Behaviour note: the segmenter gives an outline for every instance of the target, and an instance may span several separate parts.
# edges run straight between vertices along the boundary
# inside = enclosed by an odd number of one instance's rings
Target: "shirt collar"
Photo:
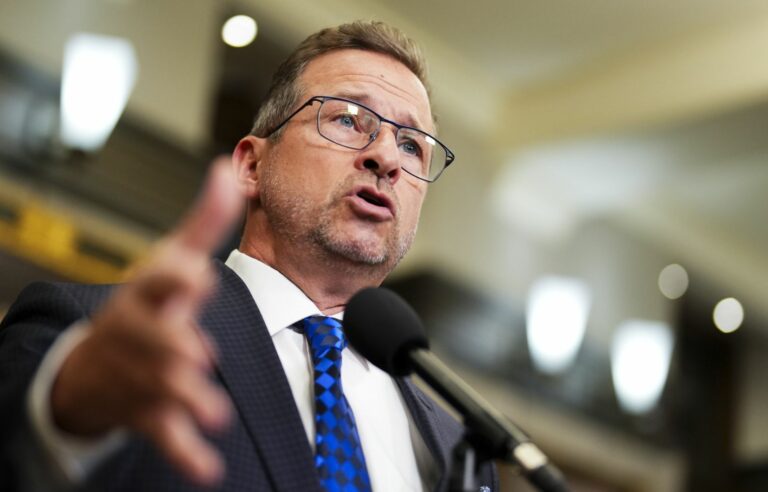
[[[281,273],[262,262],[237,250],[233,250],[225,263],[229,267],[243,280],[257,305],[271,336],[308,316],[317,315],[322,315],[318,308],[297,286]],[[332,317],[341,320],[344,313],[340,313]]]

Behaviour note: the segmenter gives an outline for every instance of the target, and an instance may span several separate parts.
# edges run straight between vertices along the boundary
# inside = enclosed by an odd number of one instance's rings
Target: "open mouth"
[[[364,190],[357,193],[357,196],[361,198],[367,202],[377,206],[383,207],[387,207],[383,200],[376,196]]]
[[[350,196],[355,197],[362,213],[383,220],[391,218],[395,215],[395,207],[393,202],[386,194],[378,192],[375,187],[367,186],[362,186],[351,192]]]

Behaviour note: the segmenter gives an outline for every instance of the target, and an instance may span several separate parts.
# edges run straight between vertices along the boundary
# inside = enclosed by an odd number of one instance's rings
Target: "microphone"
[[[351,298],[345,310],[344,319],[344,331],[351,345],[369,361],[395,377],[416,373],[462,415],[473,445],[490,459],[501,459],[517,465],[531,483],[543,492],[567,492],[568,488],[562,474],[527,436],[505,416],[494,408],[454,373],[430,351],[423,325],[414,310],[394,292],[384,288],[368,288],[360,291]]]

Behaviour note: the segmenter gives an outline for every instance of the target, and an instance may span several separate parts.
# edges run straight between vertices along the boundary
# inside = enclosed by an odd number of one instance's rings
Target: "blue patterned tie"
[[[370,481],[353,413],[343,393],[341,381],[341,367],[342,351],[346,346],[346,340],[339,322],[333,318],[321,316],[314,316],[303,319],[304,330],[312,350],[314,373],[316,444],[315,464],[319,474],[322,486],[329,492],[366,492],[371,490]]]

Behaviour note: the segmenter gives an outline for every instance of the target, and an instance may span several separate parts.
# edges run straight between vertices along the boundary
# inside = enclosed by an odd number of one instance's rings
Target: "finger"
[[[159,399],[171,398],[184,404],[198,417],[202,424],[217,428],[226,421],[229,409],[229,399],[206,377],[215,364],[213,345],[195,321],[185,318],[173,320],[169,318],[157,319],[147,310],[138,310],[116,322],[110,331],[96,333],[96,338],[102,340],[102,353],[110,353],[110,367],[114,366],[117,372],[127,378],[126,385],[136,393]]]
[[[202,428],[211,431],[221,431],[229,421],[231,406],[228,396],[212,382],[208,378],[205,373],[190,365],[181,363],[177,363],[167,368],[161,376],[163,393],[161,397],[171,399],[185,408]]]
[[[148,406],[170,401],[187,409],[201,426],[213,431],[222,429],[229,420],[231,404],[225,393],[209,380],[207,372],[211,367],[205,347],[195,331],[185,335],[166,329],[159,338],[152,338],[150,331],[133,330],[129,327],[116,333],[94,333],[82,344],[86,347],[79,346],[65,363],[65,369],[83,358],[80,353],[96,343],[99,349],[91,352],[79,366],[99,367],[99,371],[78,370],[79,381],[74,387],[76,399],[79,403],[88,402],[91,407],[103,410],[108,419],[91,416],[85,424],[88,428],[102,429],[112,423],[130,423]],[[67,398],[62,401],[60,393],[56,402],[67,408]],[[72,374],[70,370],[62,370],[62,376]]]
[[[187,361],[195,365],[200,370],[208,372],[212,371],[218,359],[218,354],[215,345],[195,320],[184,323],[184,328],[168,328],[169,332],[168,339],[174,344],[172,348],[174,349],[175,353],[182,357]]]
[[[134,370],[153,372],[178,360],[196,366],[199,370],[208,371],[213,368],[215,355],[201,337],[199,328],[194,318],[194,307],[177,307],[184,303],[184,297],[175,298],[169,303],[175,306],[164,315],[158,315],[158,311],[140,303],[118,302],[110,309],[97,314],[92,321],[93,330],[102,352],[110,353],[112,358],[134,361]]]
[[[234,175],[231,162],[229,157],[221,157],[215,160],[207,177],[200,196],[173,235],[181,244],[195,251],[207,254],[212,253],[219,244],[225,239],[240,216],[245,202],[244,195]]]
[[[174,309],[170,306],[166,306],[169,299],[176,298],[184,299],[177,308],[191,307],[196,309],[199,304],[210,292],[215,284],[208,257],[176,247],[174,243],[168,242],[163,247],[159,248],[152,262],[145,267],[133,280],[128,286],[128,297],[134,297],[125,301],[132,302],[146,303],[150,308],[167,309]]]
[[[219,353],[218,348],[214,340],[196,323],[194,323],[194,328],[206,354],[210,363],[212,368],[214,363],[218,360],[218,355]]]
[[[143,423],[147,428],[146,432],[156,445],[170,462],[185,476],[196,484],[207,486],[215,485],[223,478],[225,466],[220,454],[200,435],[194,423],[188,414],[181,407],[165,406],[146,413]]]
[[[164,309],[162,318],[157,330],[161,335],[169,353],[172,353],[194,363],[201,369],[208,371],[212,370],[217,359],[217,352],[213,343],[200,326],[195,318],[200,304],[189,298],[173,298]]]

